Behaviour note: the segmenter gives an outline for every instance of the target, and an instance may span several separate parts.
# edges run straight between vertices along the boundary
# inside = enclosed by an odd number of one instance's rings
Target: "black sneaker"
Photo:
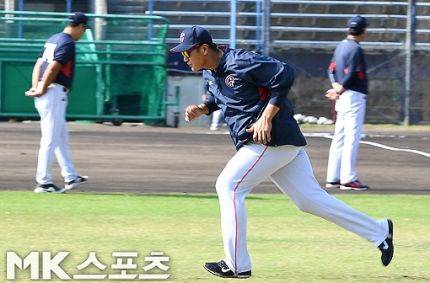
[[[65,186],[65,190],[69,190],[78,188],[80,185],[88,181],[88,176],[77,176],[76,179],[75,179],[71,181],[66,183]]]
[[[251,276],[251,270],[235,274],[227,265],[224,260],[222,260],[218,262],[205,263],[204,268],[212,274],[216,276],[222,277],[225,278],[239,278],[243,279],[248,278]]]
[[[394,252],[393,237],[393,222],[389,219],[388,218],[389,233],[387,237],[378,247],[382,254],[381,253],[381,258],[382,264],[387,267],[390,263],[393,257]]]
[[[66,190],[64,188],[60,188],[53,184],[46,184],[42,185],[38,184],[34,190],[35,193],[62,193]]]
[[[326,182],[326,186],[325,184],[326,189],[330,189],[339,188],[341,184],[339,183],[341,182],[338,181],[334,182]]]

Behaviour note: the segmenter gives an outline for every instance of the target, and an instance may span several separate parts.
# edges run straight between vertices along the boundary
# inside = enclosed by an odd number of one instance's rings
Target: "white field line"
[[[430,158],[430,153],[427,153],[422,151],[411,149],[398,148],[389,146],[374,142],[366,141],[360,141],[360,143],[369,145],[377,147],[388,150],[394,151],[407,152],[416,154],[424,156]],[[304,133],[305,136],[310,137],[320,137],[325,138],[332,139],[333,135],[328,133]]]

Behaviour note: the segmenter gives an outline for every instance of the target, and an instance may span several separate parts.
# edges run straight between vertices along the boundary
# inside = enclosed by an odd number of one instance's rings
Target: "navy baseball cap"
[[[350,19],[349,18],[348,24],[348,28],[355,30],[364,30],[368,25],[366,18],[358,15],[354,17]]]
[[[83,24],[83,25],[87,26],[88,20],[87,16],[83,13],[81,12],[76,12],[74,13],[68,17],[68,23],[74,25],[78,25]]]
[[[213,44],[212,37],[209,32],[205,29],[199,26],[192,26],[192,27],[184,29],[181,33],[179,39],[180,44],[176,46],[169,51],[174,52],[181,52],[186,51],[192,48],[197,45],[202,44]]]

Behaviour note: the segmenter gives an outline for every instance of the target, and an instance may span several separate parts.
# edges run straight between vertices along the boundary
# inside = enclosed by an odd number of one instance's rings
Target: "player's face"
[[[184,62],[192,69],[192,71],[196,72],[201,70],[203,66],[203,62],[204,58],[203,59],[203,54],[201,51],[201,45],[198,45],[186,51],[182,52],[181,52],[184,58]]]

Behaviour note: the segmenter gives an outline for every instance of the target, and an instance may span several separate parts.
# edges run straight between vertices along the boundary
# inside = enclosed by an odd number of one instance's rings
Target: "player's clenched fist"
[[[208,112],[206,105],[202,104],[198,105],[190,105],[186,108],[185,113],[185,119],[188,123],[189,122],[195,119],[204,114],[207,114]]]

